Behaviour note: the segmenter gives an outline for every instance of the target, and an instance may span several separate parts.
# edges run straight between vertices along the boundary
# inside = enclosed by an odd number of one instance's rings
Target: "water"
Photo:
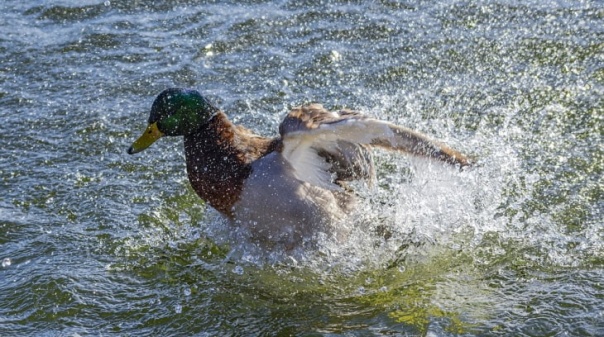
[[[223,1],[6,1],[0,5],[0,234],[0,336],[172,335],[219,336],[345,336],[416,335],[604,336],[603,118],[604,114],[604,3],[593,1],[369,2]],[[217,213],[201,204],[186,182],[181,140],[163,139],[140,156],[127,156],[124,151],[143,129],[151,102],[157,93],[169,86],[197,87],[236,121],[269,136],[289,107],[313,100],[332,108],[349,107],[423,131],[477,158],[480,166],[462,173],[418,160],[385,153],[376,154],[379,175],[374,188],[359,187],[365,201],[348,224],[353,234],[345,246],[325,241],[317,251],[272,255],[233,240],[233,234]]]

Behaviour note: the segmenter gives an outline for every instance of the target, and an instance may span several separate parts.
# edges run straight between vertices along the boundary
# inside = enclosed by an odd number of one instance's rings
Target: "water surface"
[[[371,1],[153,1],[6,1],[0,5],[0,248],[0,336],[178,336],[349,336],[418,335],[604,336],[604,228],[603,224],[604,108],[604,4],[597,1]],[[202,203],[187,184],[181,139],[163,139],[141,155],[129,156],[124,151],[144,128],[151,103],[159,92],[174,85],[199,89],[235,121],[271,136],[290,107],[308,102],[320,102],[330,108],[349,107],[427,133],[478,159],[479,167],[461,173],[429,162],[376,152],[378,178],[374,187],[358,186],[363,202],[348,224],[353,232],[348,244],[338,245],[326,240],[317,251],[288,255],[267,253],[235,240],[231,230],[216,212]]]

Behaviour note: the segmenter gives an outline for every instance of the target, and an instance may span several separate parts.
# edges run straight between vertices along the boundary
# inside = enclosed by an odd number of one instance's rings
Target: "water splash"
[[[167,201],[170,206],[142,218],[161,227],[148,227],[152,231],[162,227],[172,241],[181,242],[203,238],[229,250],[226,259],[233,261],[260,265],[277,263],[293,266],[313,266],[318,270],[327,270],[336,266],[345,270],[357,270],[397,266],[404,269],[406,263],[423,260],[428,252],[465,250],[477,261],[491,261],[521,249],[526,259],[545,258],[551,263],[559,265],[572,265],[576,263],[575,255],[568,253],[567,245],[574,245],[584,252],[602,247],[596,240],[587,238],[579,241],[563,232],[551,215],[544,213],[527,216],[535,207],[535,194],[543,182],[543,173],[527,162],[527,147],[543,156],[558,138],[545,138],[535,145],[527,137],[526,125],[541,121],[543,116],[522,116],[521,105],[513,103],[506,107],[493,108],[480,119],[473,122],[473,130],[460,133],[455,115],[445,113],[441,116],[425,116],[422,102],[431,97],[423,91],[417,94],[382,98],[375,115],[387,119],[395,107],[406,106],[410,114],[397,117],[396,123],[412,126],[424,132],[437,135],[440,139],[476,157],[478,165],[468,170],[460,171],[434,162],[381,152],[376,153],[378,179],[373,189],[361,184],[355,187],[360,198],[359,207],[344,225],[353,229],[346,243],[336,242],[330,238],[318,236],[320,244],[316,251],[268,252],[246,240],[245,233],[239,232],[212,210],[190,207],[200,203],[192,191]],[[154,237],[152,233],[146,240],[148,244],[165,244],[165,237]],[[588,226],[585,233],[597,231],[594,226]],[[558,130],[550,129],[546,135],[558,134]]]
[[[596,265],[603,260],[603,231],[597,220],[598,206],[566,193],[561,196],[549,195],[549,185],[554,184],[553,192],[577,188],[598,195],[598,172],[602,161],[586,162],[576,175],[568,175],[572,161],[557,158],[597,157],[601,150],[591,150],[582,142],[578,154],[574,146],[557,146],[567,140],[566,123],[547,123],[547,128],[535,128],[546,120],[557,120],[551,113],[573,114],[570,110],[557,105],[547,105],[536,114],[524,110],[523,99],[490,109],[478,118],[469,121],[443,107],[442,114],[427,114],[425,104],[435,96],[422,92],[379,99],[374,115],[427,133],[462,151],[476,157],[477,165],[463,172],[435,162],[377,151],[375,158],[378,177],[373,187],[358,183],[359,207],[344,225],[352,229],[348,240],[343,243],[318,234],[316,249],[287,252],[266,250],[253,244],[215,211],[204,207],[190,189],[157,201],[161,206],[140,216],[141,236],[127,240],[131,267],[145,276],[190,285],[210,277],[217,284],[229,284],[245,296],[255,299],[259,294],[282,302],[346,303],[363,308],[380,308],[391,319],[416,328],[425,334],[433,330],[465,333],[473,331],[473,322],[495,321],[499,314],[523,301],[513,292],[518,286],[513,282],[532,282],[541,271],[548,275],[562,268]],[[577,208],[590,210],[579,224],[565,216],[566,202],[575,200]],[[598,128],[587,123],[586,138],[597,135]],[[400,106],[406,106],[407,115],[396,115]]]

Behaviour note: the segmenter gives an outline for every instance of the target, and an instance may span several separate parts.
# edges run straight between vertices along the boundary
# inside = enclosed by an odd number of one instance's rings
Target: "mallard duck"
[[[162,136],[183,136],[188,178],[195,192],[211,206],[228,218],[236,225],[246,227],[253,240],[269,247],[280,245],[288,249],[298,246],[320,232],[330,234],[338,233],[337,222],[353,209],[355,197],[347,182],[355,180],[370,180],[375,176],[371,148],[376,147],[434,159],[460,168],[470,165],[469,159],[461,153],[410,129],[366,116],[358,112],[349,110],[329,111],[319,104],[310,104],[292,109],[279,126],[279,136],[272,138],[262,137],[243,127],[230,122],[226,114],[213,105],[195,89],[170,88],[160,93],[152,105],[146,130],[126,152],[133,154],[143,151]]]

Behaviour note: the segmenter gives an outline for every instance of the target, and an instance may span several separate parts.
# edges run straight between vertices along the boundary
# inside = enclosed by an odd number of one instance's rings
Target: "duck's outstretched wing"
[[[338,169],[351,170],[350,178],[361,178],[373,170],[365,147],[374,146],[438,160],[461,167],[470,165],[469,159],[461,153],[416,131],[387,122],[365,116],[357,112],[346,110],[330,112],[317,103],[305,106],[294,108],[282,122],[279,129],[282,141],[281,154],[292,166],[298,179],[329,189],[338,189],[338,185],[333,182],[337,180]]]

